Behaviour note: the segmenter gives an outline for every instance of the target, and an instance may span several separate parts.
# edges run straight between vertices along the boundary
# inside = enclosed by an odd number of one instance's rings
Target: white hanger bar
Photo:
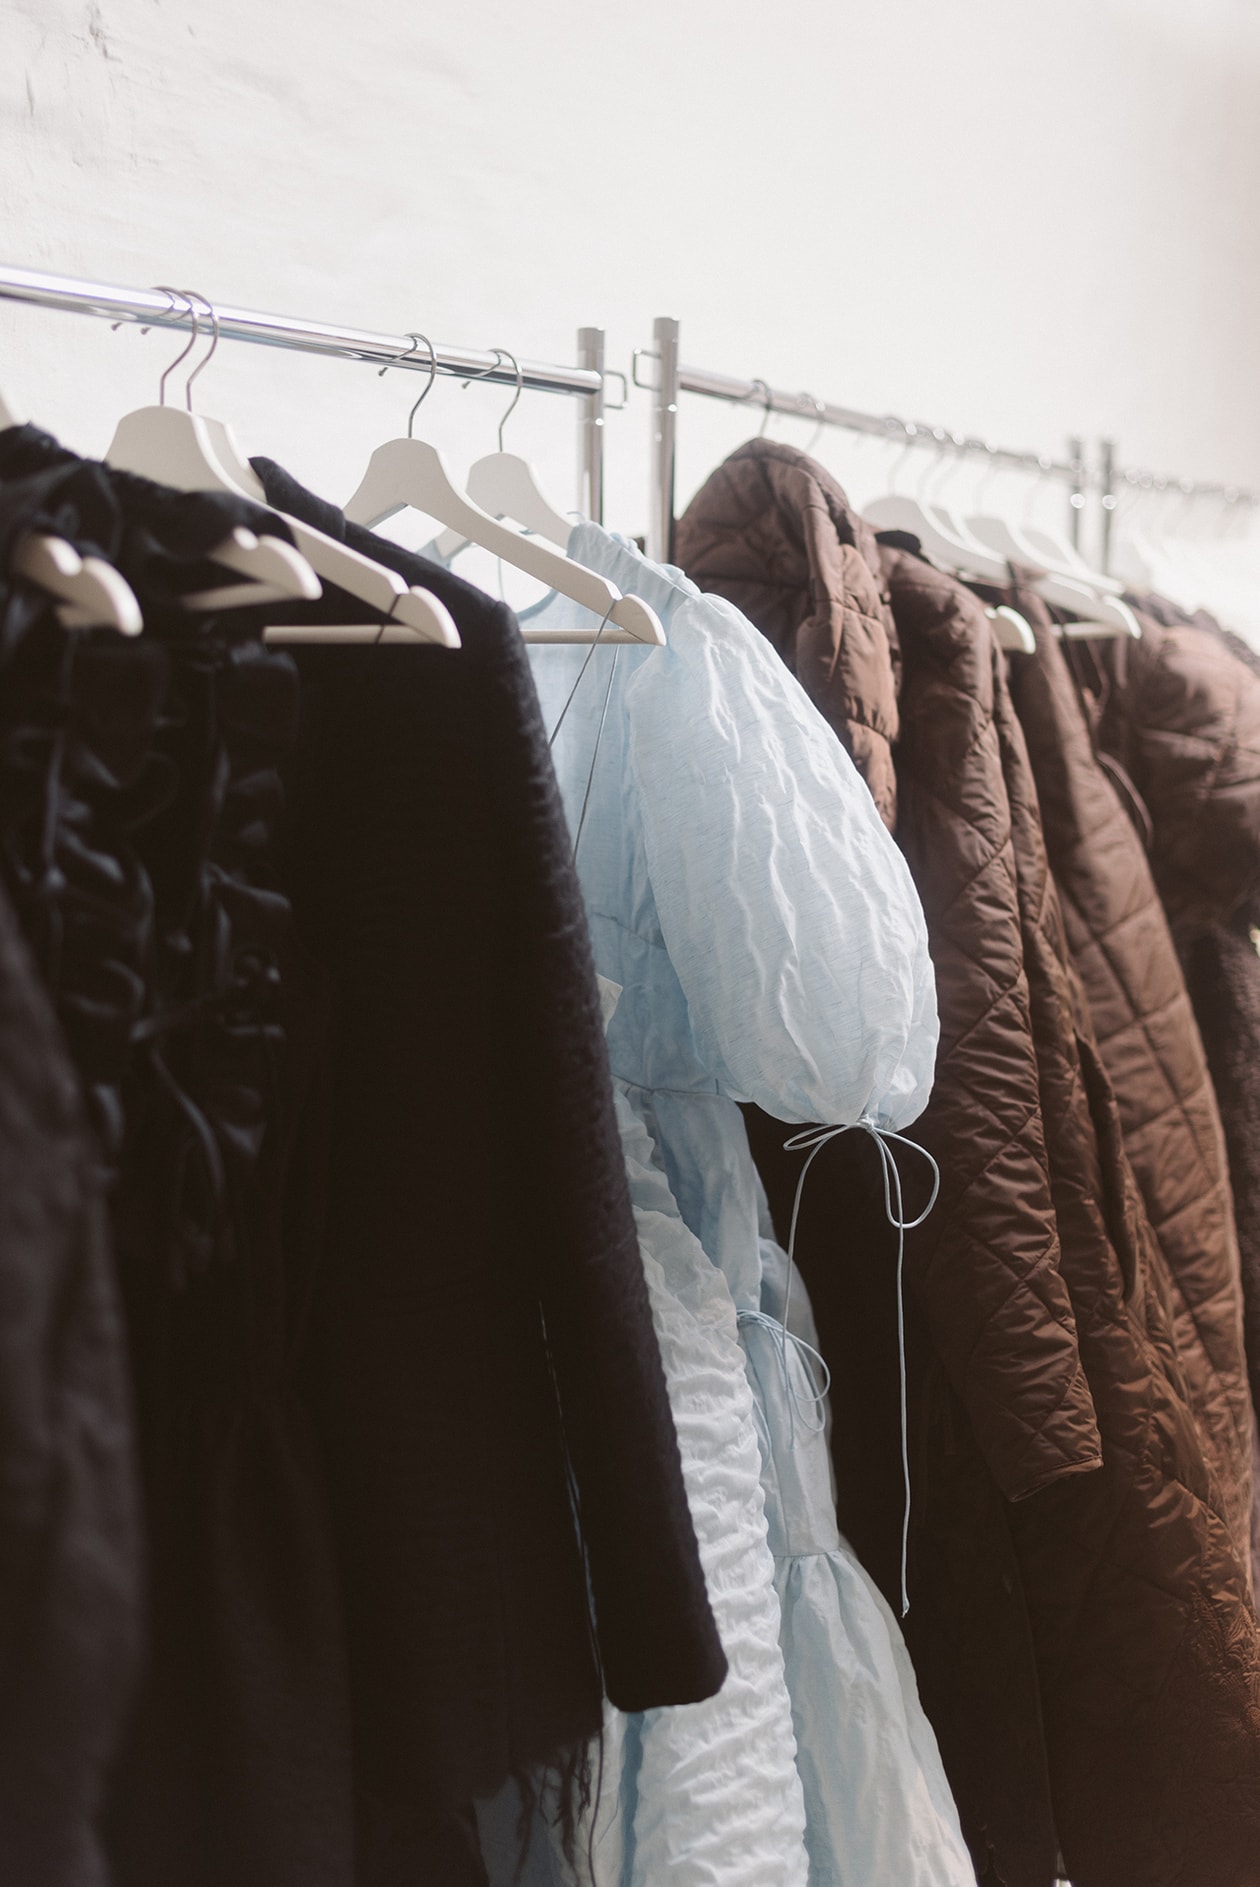
[[[214,303],[221,338],[429,373],[429,355],[415,348],[414,337],[347,328]],[[0,297],[116,321],[133,321],[151,326],[190,330],[194,319],[187,307],[173,309],[170,296],[159,290],[135,290],[0,264]],[[438,374],[515,387],[517,369],[502,352],[434,344]],[[521,382],[525,389],[590,397],[600,392],[603,377],[594,369],[521,361]]]

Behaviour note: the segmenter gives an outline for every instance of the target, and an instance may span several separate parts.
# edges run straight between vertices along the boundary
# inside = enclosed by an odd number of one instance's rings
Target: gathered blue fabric
[[[749,1100],[783,1122],[875,1123],[895,1137],[921,1113],[930,1092],[939,1024],[922,908],[908,869],[851,760],[776,654],[737,610],[589,523],[570,536],[569,554],[656,609],[666,630],[666,648],[534,643],[529,652],[570,826],[598,971],[619,993],[607,1016],[609,1054],[640,1245],[705,1575],[730,1671],[721,1693],[703,1703],[631,1716],[606,1712],[601,1801],[578,1836],[599,1887],[765,1887],[848,1887],[857,1880],[921,1887],[975,1887],[952,1801],[895,1619],[838,1532],[826,1439],[826,1382],[804,1288],[774,1237],[738,1104]],[[599,629],[596,614],[555,595],[526,617],[552,627]],[[905,1216],[889,1178],[889,1213]]]
[[[812,1433],[825,1432],[827,1399],[831,1381],[830,1371],[820,1351],[781,1320],[765,1310],[742,1307],[737,1312],[737,1323],[740,1328],[755,1326],[767,1332],[775,1345],[780,1365],[780,1373],[789,1414],[789,1442],[795,1442],[795,1416],[799,1413]],[[802,1364],[810,1387],[803,1391],[795,1385],[788,1358],[789,1345]],[[818,1420],[808,1419],[811,1412]]]

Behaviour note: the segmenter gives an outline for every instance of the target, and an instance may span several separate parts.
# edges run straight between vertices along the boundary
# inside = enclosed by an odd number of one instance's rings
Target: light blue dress
[[[569,554],[653,605],[666,627],[666,649],[531,645],[530,654],[572,832],[600,976],[615,987],[607,1037],[641,1246],[710,1596],[731,1668],[718,1698],[630,1718],[608,1711],[600,1804],[579,1845],[593,1849],[597,1887],[975,1887],[956,1815],[895,1620],[837,1532],[817,1387],[800,1345],[783,1337],[786,1258],[771,1236],[737,1101],[750,1099],[784,1121],[908,1125],[927,1102],[937,1042],[935,991],[921,907],[908,871],[847,754],[768,645],[735,609],[593,525],[575,527]],[[525,619],[562,628],[594,619],[556,596]],[[799,1279],[790,1323],[809,1318]]]

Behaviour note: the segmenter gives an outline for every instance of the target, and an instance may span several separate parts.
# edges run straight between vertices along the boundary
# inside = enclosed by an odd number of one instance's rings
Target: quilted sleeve
[[[693,596],[671,619],[668,649],[641,667],[627,687],[631,761],[643,810],[645,846],[663,937],[683,984],[697,1047],[725,1091],[783,1120],[850,1123],[863,1118],[900,1130],[920,1114],[930,1093],[938,1031],[935,989],[923,913],[910,874],[852,761],[772,649],[735,608],[715,596]]]
[[[1220,634],[1196,625],[1161,626],[1146,619],[1142,641],[1123,651],[1128,674],[1112,693],[1099,737],[1110,750],[1124,753],[1153,822],[1152,868],[1168,917],[1178,932],[1226,921],[1252,895],[1260,876],[1260,678],[1235,654]],[[1117,718],[1130,723],[1117,738]]]

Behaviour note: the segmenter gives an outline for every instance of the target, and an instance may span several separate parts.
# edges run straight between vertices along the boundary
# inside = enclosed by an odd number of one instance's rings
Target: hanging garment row
[[[4,1211],[5,1545],[13,1602],[0,1844],[15,1881],[230,1887],[392,1887],[393,1882],[968,1887],[1129,1887],[1250,1887],[1260,1844],[1260,1639],[1251,1587],[1254,1425],[1242,1316],[1259,1301],[1248,1124],[1260,1000],[1240,951],[1260,872],[1260,675],[1216,625],[1135,596],[1089,638],[1026,564],[958,574],[903,527],[875,533],[822,466],[791,447],[754,439],[711,476],[678,524],[676,567],[585,521],[557,552],[480,512],[414,436],[381,449],[343,513],[190,412],[160,406],[120,426],[111,465],[86,462],[31,425],[0,430],[0,826]],[[544,577],[549,595],[517,616],[445,567],[467,538]],[[136,617],[89,628],[48,543],[64,545]],[[409,504],[455,534],[416,556],[369,528]],[[1248,1251],[1241,1274],[1224,1138],[1196,1009],[1219,1080]]]
[[[907,1241],[910,1459],[915,1466],[907,1638],[981,1879],[1044,1885],[1061,1848],[1074,1883],[1249,1881],[1254,1874],[1260,1795],[1260,1676],[1251,1571],[1255,1429],[1244,1354],[1239,1259],[1219,1113],[1169,919],[1194,965],[1198,942],[1246,916],[1260,863],[1260,694],[1242,648],[1205,621],[1170,639],[1147,614],[1140,639],[1059,640],[1033,572],[1012,567],[1003,590],[969,586],[927,561],[913,536],[872,532],[827,473],[791,448],[755,440],[714,472],[678,523],[677,557],[698,582],[747,610],[798,674],[867,779],[908,860],[924,905],[940,1003],[941,1039],[931,1100],[913,1130],[943,1174],[939,1207]],[[832,1441],[840,1524],[887,1594],[898,1588],[900,1410],[880,1358],[900,1317],[878,1171],[851,1142],[828,1153],[802,1206],[796,1243],[833,1379]],[[752,1117],[753,1142],[779,1223],[792,1209],[796,1177],[776,1121]],[[982,613],[1001,596],[1034,626],[1036,653],[998,655]],[[1194,974],[1205,1021],[1228,995],[1214,964]],[[1236,1135],[1251,1127],[1231,1094]]]

